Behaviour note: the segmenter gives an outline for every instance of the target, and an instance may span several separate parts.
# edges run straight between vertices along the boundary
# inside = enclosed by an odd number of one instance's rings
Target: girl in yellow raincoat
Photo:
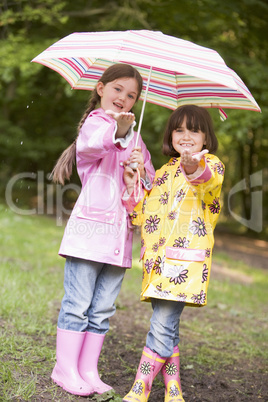
[[[170,116],[164,136],[163,149],[164,154],[171,156],[170,160],[157,171],[151,192],[140,189],[140,198],[136,202],[137,188],[137,175],[126,163],[124,175],[124,180],[127,188],[123,198],[124,203],[129,211],[134,225],[141,225],[143,273],[141,300],[151,301],[153,310],[150,328],[134,384],[130,392],[124,397],[123,401],[139,401],[144,402],[148,400],[153,380],[161,368],[165,383],[165,402],[175,402],[184,401],[181,390],[179,371],[179,326],[180,316],[185,305],[192,306],[202,306],[207,304],[207,291],[210,275],[212,251],[214,243],[213,233],[220,211],[220,196],[224,172],[224,165],[214,154],[218,145],[211,118],[206,109],[193,105],[185,105],[174,111]]]

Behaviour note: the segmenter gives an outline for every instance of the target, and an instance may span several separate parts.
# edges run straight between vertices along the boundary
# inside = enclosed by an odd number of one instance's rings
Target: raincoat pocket
[[[185,249],[166,247],[166,255],[162,273],[162,286],[165,291],[168,292],[170,298],[174,300],[183,301],[188,305],[194,305],[198,306],[206,304],[206,297],[208,281],[208,269],[205,263],[206,254],[206,250],[198,249]]]
[[[206,250],[198,249],[188,249],[182,248],[166,247],[166,258],[168,259],[172,259],[186,261],[200,261],[200,262],[205,260],[206,252]]]
[[[202,273],[205,257],[205,250],[197,249],[188,249],[178,248],[166,247],[166,256],[165,261],[162,272],[163,276],[167,278],[171,278],[170,282],[174,284],[184,284],[191,287],[194,282],[201,283],[202,277]]]
[[[95,221],[107,224],[111,224],[111,225],[115,224],[116,220],[116,212],[112,211],[103,211],[103,209],[94,208],[94,207],[83,206],[79,206],[79,211],[77,215],[78,218],[86,219],[91,221]]]

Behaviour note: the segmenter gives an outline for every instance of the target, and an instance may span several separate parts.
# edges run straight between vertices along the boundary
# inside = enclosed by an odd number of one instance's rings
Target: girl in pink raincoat
[[[207,304],[207,291],[211,267],[211,260],[214,241],[213,233],[220,211],[220,196],[223,179],[224,167],[222,163],[214,154],[217,148],[217,141],[210,116],[206,109],[193,105],[186,105],[179,108],[171,114],[164,136],[163,152],[172,158],[156,172],[153,188],[149,191],[140,188],[141,200],[137,205],[132,189],[136,186],[136,175],[126,163],[124,178],[128,190],[123,197],[126,208],[131,212],[133,225],[141,225],[142,246],[141,251],[141,258],[143,262],[143,275],[141,300],[151,301],[153,311],[150,327],[138,370],[132,389],[122,400],[147,402],[149,396],[153,380],[161,369],[165,383],[165,402],[175,402],[184,401],[181,390],[179,370],[179,322],[184,306],[202,306]]]
[[[141,138],[136,148],[133,128],[135,116],[130,110],[139,98],[142,88],[142,78],[136,69],[126,64],[115,64],[108,68],[99,80],[92,94],[90,105],[80,123],[78,136],[74,143],[62,154],[53,171],[53,180],[64,184],[64,180],[70,177],[73,163],[76,155],[77,170],[82,184],[82,189],[66,227],[59,254],[66,258],[64,278],[65,293],[62,302],[58,320],[56,355],[57,361],[51,376],[54,382],[70,393],[80,395],[101,394],[112,389],[100,379],[97,366],[105,335],[109,328],[109,319],[115,312],[115,301],[121,287],[126,268],[131,268],[132,252],[132,231],[127,212],[121,200],[121,196],[124,184],[123,180],[124,164],[126,160],[137,163],[143,185],[149,190],[154,176],[154,171],[149,153]],[[100,103],[100,109],[95,107]]]

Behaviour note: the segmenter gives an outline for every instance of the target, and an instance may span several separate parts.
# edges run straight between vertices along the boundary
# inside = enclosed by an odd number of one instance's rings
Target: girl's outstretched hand
[[[207,149],[205,149],[200,152],[193,155],[191,153],[188,149],[185,149],[181,154],[181,162],[184,167],[186,174],[192,174],[197,170],[199,163],[202,159],[205,154],[209,152]]]
[[[117,121],[118,129],[117,128],[116,138],[121,138],[125,136],[129,129],[131,125],[135,120],[135,116],[133,113],[129,112],[122,112],[118,113],[114,112],[111,110],[106,110],[106,113]]]
[[[207,149],[205,149],[200,152],[193,155],[192,155],[190,151],[186,149],[187,150],[182,151],[181,156],[181,163],[186,166],[191,166],[198,165],[198,164],[201,160],[205,154],[209,152]]]

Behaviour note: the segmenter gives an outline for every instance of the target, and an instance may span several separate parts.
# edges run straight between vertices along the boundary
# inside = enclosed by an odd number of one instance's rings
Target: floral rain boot
[[[148,348],[144,347],[143,351],[136,376],[134,383],[130,391],[123,399],[124,402],[134,401],[137,402],[145,402],[148,400],[154,379],[161,369],[166,359],[161,357],[157,354],[153,352]]]
[[[180,374],[179,348],[176,346],[171,357],[167,358],[165,363],[161,371],[164,378],[165,388],[165,402],[184,402],[181,389]]]

